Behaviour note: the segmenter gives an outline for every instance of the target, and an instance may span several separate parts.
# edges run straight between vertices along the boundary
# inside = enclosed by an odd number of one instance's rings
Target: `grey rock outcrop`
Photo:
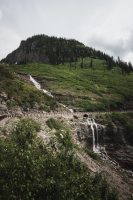
[[[1,93],[0,96],[0,114],[1,114],[7,111],[8,110],[6,102],[7,100],[7,95],[5,93]]]
[[[22,41],[18,49],[17,49],[8,55],[6,58],[2,60],[2,62],[12,64],[23,64],[33,62],[42,63],[40,62],[45,63],[49,63],[48,55],[47,57],[46,55],[45,44],[41,50],[37,47],[36,41],[34,41],[29,44],[28,45],[26,41]]]

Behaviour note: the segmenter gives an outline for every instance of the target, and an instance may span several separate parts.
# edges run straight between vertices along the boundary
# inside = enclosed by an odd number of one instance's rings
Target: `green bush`
[[[51,118],[47,120],[46,123],[50,129],[54,129],[59,130],[64,127],[63,126],[63,125],[60,121],[53,118]]]
[[[90,149],[88,148],[90,147],[85,147],[85,152],[91,157],[96,160],[100,160],[101,159],[99,155],[95,153]]]
[[[3,138],[0,139],[0,184],[1,188],[0,199],[5,200],[45,200],[64,200],[68,199],[75,200],[117,200],[117,194],[110,188],[105,180],[102,176],[98,175],[94,177],[90,176],[88,169],[84,166],[77,160],[73,154],[68,151],[62,151],[54,153],[50,150],[36,137],[36,133],[39,129],[39,127],[34,121],[30,120],[21,120],[16,126],[16,128],[11,135],[11,137]]]
[[[37,135],[36,132],[38,132],[40,129],[40,127],[38,123],[31,119],[26,118],[28,119],[23,119],[16,125],[15,130],[14,130],[12,135],[13,139],[14,142],[15,140],[16,145],[17,145],[22,148],[24,148],[28,146],[29,145],[31,145],[34,140],[34,137],[35,139]]]

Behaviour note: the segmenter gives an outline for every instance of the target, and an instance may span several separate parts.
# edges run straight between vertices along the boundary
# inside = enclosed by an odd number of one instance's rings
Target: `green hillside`
[[[25,80],[23,80],[15,73],[11,70],[6,67],[1,65],[0,68],[0,100],[3,101],[4,101],[4,105],[6,105],[8,109],[14,109],[14,108],[19,106],[20,107],[24,110],[26,111],[30,109],[37,109],[42,110],[49,111],[52,109],[56,110],[57,105],[54,99],[53,99],[49,97],[43,93],[39,91],[31,84]]]
[[[11,68],[17,72],[20,72],[30,74],[37,77],[35,78],[40,81],[44,88],[50,90],[56,97],[57,95],[58,100],[74,108],[83,110],[87,111],[91,111],[102,110],[100,111],[109,110],[115,110],[132,109],[133,93],[132,95],[133,83],[133,73],[130,73],[130,75],[123,75],[119,67],[115,67],[109,70],[105,60],[96,59],[88,58],[84,58],[84,63],[81,68],[81,59],[77,62],[69,63],[62,65],[37,64],[31,64],[15,66]]]

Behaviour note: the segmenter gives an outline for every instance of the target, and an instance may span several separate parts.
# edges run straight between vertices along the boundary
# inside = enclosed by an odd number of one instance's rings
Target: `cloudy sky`
[[[0,59],[4,57],[19,46],[20,41],[25,39],[33,35],[40,34],[44,33],[44,34],[64,37],[69,38],[73,38],[77,39],[87,45],[99,49],[116,57],[120,56],[123,60],[128,61],[133,61],[133,0],[0,0]]]

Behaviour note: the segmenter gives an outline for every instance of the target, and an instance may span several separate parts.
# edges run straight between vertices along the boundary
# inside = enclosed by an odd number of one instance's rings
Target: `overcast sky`
[[[133,61],[133,0],[0,0],[0,59],[4,57],[19,46],[21,40],[23,40],[33,35],[40,34],[44,34],[78,39],[80,41],[89,46],[99,49],[116,57],[120,56],[123,60],[128,61]]]

